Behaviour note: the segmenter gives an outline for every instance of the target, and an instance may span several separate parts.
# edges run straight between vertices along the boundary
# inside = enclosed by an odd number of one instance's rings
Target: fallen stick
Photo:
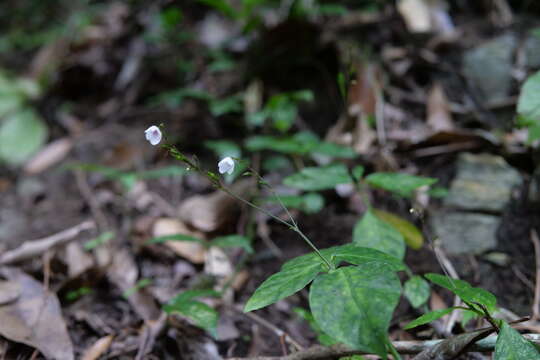
[[[355,355],[364,355],[369,354],[364,352],[356,350],[352,350],[343,345],[335,345],[330,347],[318,346],[314,346],[291,354],[286,356],[279,356],[275,357],[271,356],[262,356],[243,358],[228,358],[228,360],[324,360],[337,359],[344,357]],[[429,340],[425,341],[395,341],[393,344],[399,354],[417,354],[440,343],[445,340]],[[495,346],[497,339],[497,335],[492,335],[481,340],[470,346],[467,351],[470,352],[490,352],[494,351]],[[522,336],[540,346],[540,334],[525,334]]]
[[[62,231],[56,234],[37,240],[26,241],[20,246],[12,250],[6,252],[0,255],[0,265],[5,265],[29,259],[42,254],[44,252],[52,248],[66,243],[72,240],[79,234],[84,231],[95,228],[95,224],[92,220],[87,220],[71,228]]]

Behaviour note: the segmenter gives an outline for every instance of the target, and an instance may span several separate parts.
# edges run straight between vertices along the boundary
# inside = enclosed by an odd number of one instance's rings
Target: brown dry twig
[[[291,354],[286,356],[276,357],[268,356],[261,356],[245,358],[230,358],[227,360],[330,360],[353,355],[364,355],[367,353],[356,350],[351,350],[343,345],[335,345],[330,347],[318,346],[314,346]],[[399,354],[416,354],[433,347],[445,340],[429,340],[427,341],[395,341],[393,344]],[[490,352],[494,351],[495,344],[497,340],[497,336],[490,336],[477,342],[467,350],[471,352]],[[540,334],[525,334],[524,336],[529,340],[533,341],[535,344],[540,345]]]
[[[30,241],[26,241],[19,247],[4,253],[0,255],[0,265],[5,265],[29,259],[42,254],[46,251],[54,247],[65,244],[72,240],[82,232],[88,230],[95,228],[95,224],[92,220],[87,220],[75,226],[62,231],[58,233],[41,239]]]

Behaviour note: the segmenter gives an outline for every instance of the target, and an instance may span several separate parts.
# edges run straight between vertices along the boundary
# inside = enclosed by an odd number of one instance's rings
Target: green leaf
[[[528,78],[523,85],[519,96],[517,110],[518,114],[536,122],[540,122],[540,99],[538,95],[540,92],[540,71],[533,75]]]
[[[151,284],[153,282],[149,279],[145,278],[140,280],[134,285],[134,286],[124,291],[122,295],[124,298],[128,298],[139,291],[140,290],[147,286]]]
[[[400,271],[405,269],[405,265],[398,259],[392,256],[378,250],[370,248],[357,246],[357,245],[353,243],[332,248],[330,253],[323,253],[323,255],[327,256],[329,255],[335,266],[339,266],[341,262],[345,262],[356,265],[369,264],[373,264],[377,266],[385,266],[394,271]]]
[[[380,219],[390,224],[403,236],[405,241],[407,245],[413,249],[417,250],[421,248],[424,242],[424,238],[422,233],[415,225],[408,221],[398,216],[388,212],[376,209],[373,209],[374,214]]]
[[[289,99],[289,97],[285,94],[279,94],[271,97],[266,107],[268,111],[269,117],[272,118],[274,127],[279,131],[283,133],[287,132],[294,123],[296,119],[298,110],[297,109],[297,105]]]
[[[213,99],[209,101],[209,108],[212,115],[218,117],[230,113],[239,113],[243,111],[242,98],[237,95],[235,96],[230,96],[226,98],[222,99]]]
[[[336,163],[320,167],[307,167],[303,169],[298,173],[292,175],[285,178],[283,182],[285,185],[307,191],[313,191],[331,189],[337,185],[352,182],[352,180],[345,165],[340,163]]]
[[[94,249],[103,244],[104,244],[110,240],[115,236],[115,233],[110,231],[106,231],[101,234],[97,237],[84,243],[83,247],[84,247],[85,250],[89,251]]]
[[[188,290],[174,296],[168,303],[176,303],[188,301],[198,298],[203,297],[220,297],[221,295],[220,293],[214,290],[210,289],[191,289],[193,290]]]
[[[432,282],[451,291],[458,296],[464,301],[472,304],[479,303],[485,306],[490,313],[494,312],[496,305],[496,297],[491,293],[484,289],[473,287],[465,281],[457,279],[452,279],[446,276],[438,274],[431,273],[424,276]]]
[[[164,311],[168,313],[172,313],[175,312],[180,314],[193,321],[198,326],[208,331],[212,336],[216,337],[217,333],[218,313],[211,307],[203,303],[196,301],[176,301],[168,304],[163,307]]]
[[[273,274],[260,285],[245,305],[244,312],[256,310],[274,303],[293,294],[302,289],[306,286],[316,277],[318,273],[324,270],[323,265],[320,260],[316,259],[312,256],[306,257],[304,256],[294,259],[284,264],[280,272]]]
[[[428,185],[432,185],[438,181],[434,178],[422,177],[401,173],[386,173],[383,172],[379,173],[373,173],[366,177],[367,183],[373,186],[384,189],[404,197],[410,197],[417,188]]]
[[[246,148],[251,151],[271,150],[288,154],[294,154],[303,155],[308,153],[318,145],[319,141],[317,137],[308,133],[299,133],[293,136],[284,137],[264,136],[254,136],[247,139],[245,143]]]
[[[319,343],[325,346],[330,346],[339,342],[337,341],[326,334],[322,331],[316,322],[311,312],[305,309],[296,307],[293,310],[296,314],[302,318],[307,321],[312,330],[317,334],[317,339]]]
[[[301,195],[291,195],[287,196],[279,195],[279,198],[285,207],[290,208],[297,209],[309,214],[316,213],[320,211],[324,206],[325,202],[324,197],[317,193],[308,193]],[[265,202],[274,203],[279,203],[278,199],[274,197],[269,197],[264,199]]]
[[[145,243],[150,244],[155,244],[162,243],[170,241],[185,241],[196,242],[204,244],[204,240],[197,238],[193,236],[181,234],[175,234],[171,235],[168,235],[157,237],[152,238]]]
[[[310,307],[314,317],[321,329],[330,336],[354,349],[376,354],[386,359],[386,353],[387,333],[392,314],[398,302],[401,291],[400,283],[396,274],[385,265],[365,264],[364,265],[343,267],[326,274],[319,275],[312,284],[309,297]]]
[[[404,294],[414,308],[417,308],[426,303],[429,298],[430,294],[430,287],[428,283],[420,276],[414,276],[405,282],[404,287]]]
[[[460,308],[455,307],[451,307],[445,309],[437,310],[424,314],[416,319],[407,324],[404,328],[405,329],[409,329],[414,328],[418,326],[426,324],[438,319],[450,313],[455,310],[460,309]]]
[[[223,14],[232,19],[238,18],[237,17],[237,12],[232,6],[228,4],[226,0],[196,0],[199,2],[207,5],[214,8],[214,9],[219,11]]]
[[[404,256],[405,252],[405,245],[403,236],[392,226],[386,222],[380,219],[374,214],[372,210],[368,210],[361,219],[355,226],[353,232],[353,243],[359,246],[373,248],[394,256],[401,260]]]
[[[250,239],[244,236],[238,235],[230,235],[226,236],[223,236],[215,238],[211,241],[210,245],[220,247],[222,248],[235,247],[243,248],[247,253],[253,253],[254,251],[251,245]]]
[[[0,162],[4,162],[13,165],[20,165],[30,158],[35,152],[39,150],[46,140],[47,134],[47,128],[43,122],[33,110],[29,109],[25,109],[12,112],[4,118],[4,120],[0,126]]]
[[[540,354],[537,348],[529,341],[522,336],[505,322],[504,321],[500,330],[495,347],[494,360],[540,360]]]

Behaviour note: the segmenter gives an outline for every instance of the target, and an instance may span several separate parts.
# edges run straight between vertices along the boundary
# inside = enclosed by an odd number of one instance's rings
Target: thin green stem
[[[401,357],[392,343],[389,339],[387,340],[388,346],[388,347],[392,356],[393,356],[394,360],[399,360],[403,359]]]

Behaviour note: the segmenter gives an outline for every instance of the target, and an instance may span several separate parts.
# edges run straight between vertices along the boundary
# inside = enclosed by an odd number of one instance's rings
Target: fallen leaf
[[[435,83],[428,93],[427,104],[427,122],[431,129],[435,131],[450,131],[454,129],[449,103],[442,86],[438,83]]]
[[[89,348],[85,351],[81,359],[82,360],[96,360],[100,358],[100,356],[104,354],[110,347],[112,343],[113,337],[112,335],[108,335],[103,337],[99,339]]]
[[[230,277],[234,273],[234,268],[230,260],[223,250],[217,247],[210,247],[206,254],[205,261],[205,273],[214,276],[222,278]]]
[[[178,212],[181,220],[199,230],[206,232],[212,232],[217,230],[227,223],[231,221],[235,213],[235,209],[239,206],[238,201],[222,191],[218,190],[210,194],[202,196],[198,195],[186,199],[181,205]],[[231,191],[236,194],[240,194],[245,197],[246,192],[252,184],[252,179],[245,179],[235,183],[231,187]]]
[[[40,173],[63,160],[70,152],[73,146],[73,141],[68,138],[62,138],[50,143],[43,148],[26,163],[24,170],[26,174],[32,175]]]
[[[430,11],[429,6],[425,0],[400,0],[397,7],[399,12],[403,18],[409,31],[413,33],[424,33],[432,31]]]
[[[80,243],[76,242],[71,242],[66,246],[65,253],[65,257],[68,268],[68,276],[72,279],[82,274],[93,267],[94,265],[93,257],[89,253],[85,251]]]
[[[0,305],[3,305],[11,302],[15,300],[19,297],[20,293],[20,289],[19,284],[15,282],[5,281],[0,281]]]
[[[203,240],[205,235],[200,232],[191,230],[180,220],[172,218],[162,218],[157,220],[154,224],[152,233],[154,237],[158,237],[179,234],[192,236]],[[191,241],[180,241],[173,240],[163,243],[169,248],[179,255],[187,259],[191,262],[197,264],[202,264],[205,260],[205,249],[200,243]]]
[[[60,303],[56,295],[44,289],[42,285],[31,277],[17,269],[9,267],[0,268],[0,274],[6,278],[12,283],[19,285],[20,295],[16,300],[0,306],[0,334],[13,341],[26,344],[39,350],[47,359],[64,360],[70,360],[74,359],[73,345],[69,336],[66,325],[62,316]]]

